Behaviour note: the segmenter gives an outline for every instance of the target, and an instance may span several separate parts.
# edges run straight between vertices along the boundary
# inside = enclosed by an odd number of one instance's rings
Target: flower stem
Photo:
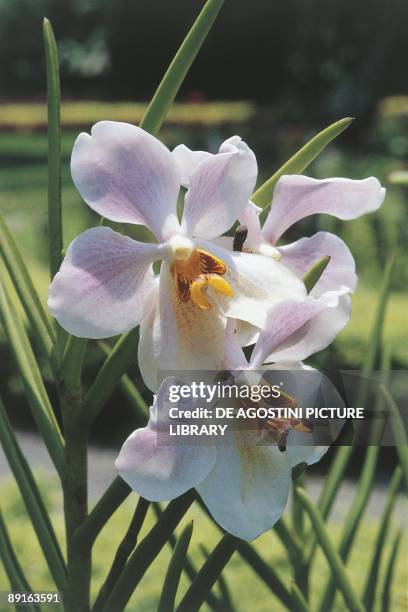
[[[91,570],[91,548],[87,543],[83,543],[74,535],[87,516],[87,447],[88,431],[83,428],[81,421],[72,411],[72,406],[64,405],[65,453],[66,468],[63,483],[64,508],[67,548],[67,564],[68,568],[67,587],[65,593],[65,611],[70,612],[85,612],[89,610],[89,597]]]

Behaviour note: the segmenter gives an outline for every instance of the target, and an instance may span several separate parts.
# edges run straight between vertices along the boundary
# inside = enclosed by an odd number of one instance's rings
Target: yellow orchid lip
[[[182,302],[188,302],[190,299],[199,308],[203,310],[210,310],[212,305],[205,293],[206,287],[211,287],[217,292],[228,297],[233,297],[234,292],[228,281],[223,277],[227,270],[225,263],[220,259],[207,251],[200,249],[194,249],[189,258],[176,260],[171,266],[171,270],[177,290],[178,299]]]

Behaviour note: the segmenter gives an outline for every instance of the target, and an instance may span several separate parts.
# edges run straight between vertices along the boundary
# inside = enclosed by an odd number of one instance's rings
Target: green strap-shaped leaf
[[[32,524],[56,585],[60,590],[64,588],[66,573],[64,560],[48,514],[33,476],[26,460],[21,451],[10,424],[3,404],[0,397],[0,438],[3,449],[20,491]]]
[[[379,389],[389,409],[391,417],[391,424],[396,445],[396,449],[400,462],[402,468],[405,486],[408,493],[408,443],[405,431],[405,425],[401,417],[400,411],[391,394],[385,386],[381,385]]]
[[[364,612],[365,608],[355,593],[351,582],[347,574],[346,569],[336,549],[331,541],[322,518],[317,508],[310,500],[305,491],[299,488],[298,493],[299,499],[308,515],[316,532],[317,538],[331,568],[333,577],[334,577],[339,588],[342,593],[344,600],[350,611],[355,612]]]
[[[173,612],[177,593],[191,538],[193,530],[193,522],[191,521],[186,526],[177,540],[166,574],[163,585],[157,612]]]
[[[297,583],[292,583],[291,588],[291,593],[293,601],[293,609],[299,612],[309,612],[310,609],[307,602],[302,593],[296,584]]]
[[[141,127],[152,134],[156,134],[159,130],[191,66],[206,38],[225,0],[208,0],[183,42],[163,78],[140,124]]]
[[[356,532],[372,491],[375,478],[379,452],[379,446],[370,446],[367,450],[358,487],[350,510],[346,518],[343,531],[338,549],[338,553],[342,560],[346,561],[351,550]],[[321,598],[320,603],[318,608],[319,612],[325,612],[331,609],[335,595],[336,587],[336,576],[332,573],[328,579]]]
[[[39,298],[31,278],[17,244],[2,216],[0,214],[0,252],[6,266],[22,305],[34,335],[43,354],[55,371],[57,368],[55,349],[56,337],[47,314]]]
[[[362,370],[367,377],[374,367],[381,343],[382,331],[384,324],[392,274],[396,257],[390,256],[386,265],[383,278],[372,328],[368,342],[368,345]],[[318,504],[319,510],[323,519],[326,519],[330,511],[340,487],[341,482],[353,452],[353,446],[343,446],[338,448],[328,476],[321,492]],[[307,540],[305,554],[306,564],[310,565],[312,559],[316,548],[316,537],[313,530]],[[366,378],[363,377],[360,387],[357,394],[356,406],[364,406],[367,389],[367,385]]]
[[[330,261],[331,257],[329,256],[324,256],[313,264],[303,277],[303,281],[305,285],[307,293],[309,294],[320,278],[325,270]]]
[[[90,426],[96,418],[119,381],[134,360],[139,337],[139,330],[136,328],[126,334],[122,335],[117,342],[104,363],[86,396],[84,402],[85,407],[84,412]]]
[[[79,541],[84,543],[84,547],[91,547],[99,534],[107,522],[128,496],[131,492],[130,486],[117,475],[110,485],[78,529],[76,535]]]
[[[23,382],[26,397],[31,409],[36,424],[43,438],[51,458],[60,476],[62,476],[64,470],[63,439],[44,385],[38,365],[22,322],[19,317],[16,309],[12,307],[5,291],[4,285],[0,281],[0,314],[8,341],[13,352],[17,366]]]
[[[390,524],[391,517],[397,498],[398,493],[402,480],[402,469],[398,466],[395,470],[389,487],[387,500],[380,523],[375,545],[374,553],[370,565],[364,590],[363,601],[367,610],[373,610],[376,589],[378,582],[379,571],[381,558]]]
[[[209,604],[211,608],[217,611],[221,609],[225,612],[229,612],[233,611],[233,607],[232,600],[228,587],[227,583],[224,577],[221,573],[218,577],[216,584],[219,590],[221,596],[221,600],[219,602],[215,597],[215,601],[219,604],[214,607]],[[210,557],[210,553],[202,543],[200,543],[199,546],[205,558],[207,559]],[[206,601],[209,602],[210,600],[210,595],[213,595],[211,591],[207,596]]]
[[[6,525],[1,508],[0,509],[0,551],[1,553],[0,558],[3,562],[5,569],[10,581],[11,585],[14,590],[30,591],[31,588],[25,576],[14,550]]]
[[[317,134],[289,159],[280,169],[255,191],[251,198],[252,201],[259,206],[265,207],[271,203],[274,188],[280,177],[286,174],[299,174],[304,171],[307,167],[326,147],[331,142],[347,128],[352,122],[354,118],[344,118],[332,124]]]
[[[94,611],[102,610],[104,605],[110,594],[117,580],[124,568],[127,560],[135,548],[139,534],[145,520],[147,512],[149,508],[150,502],[143,498],[139,498],[137,505],[128,529],[124,537],[119,546],[107,578],[101,588],[94,605]]]
[[[291,595],[284,581],[280,578],[273,565],[266,563],[254,548],[248,542],[240,541],[237,545],[237,551],[244,560],[250,565],[257,575],[268,587],[275,596],[282,601],[285,606],[290,610],[293,603]]]
[[[191,490],[178,498],[170,502],[164,511],[161,518],[140,543],[129,559],[115,586],[105,604],[103,611],[106,612],[117,609],[121,610],[125,608],[133,592],[143,577],[145,573],[159,553],[195,499],[195,492]]]
[[[33,592],[24,574],[15,552],[9,535],[6,526],[2,513],[0,508],[0,558],[4,566],[5,571],[8,577],[12,590],[20,592]],[[24,607],[30,612],[39,611],[38,607],[32,604],[28,604]]]
[[[48,19],[44,19],[43,26],[43,35],[46,63],[47,85],[48,117],[48,218],[50,274],[52,278],[58,272],[61,263],[63,246],[62,227],[61,184],[61,137],[60,114],[60,90],[58,56],[56,43],[52,27]]]
[[[186,554],[184,565],[184,570],[191,582],[196,578],[198,571],[195,566],[188,554]],[[210,608],[215,612],[219,612],[220,607],[220,603],[215,595],[211,591],[207,597],[206,602]],[[156,516],[160,519],[163,513],[159,503],[158,502],[152,504]],[[168,543],[174,551],[174,549],[177,543],[177,539],[173,533],[168,539]]]
[[[69,335],[66,343],[65,350],[63,355],[61,372],[63,377],[65,386],[71,395],[79,396],[81,391],[81,383],[82,367],[88,343],[87,339]]]
[[[121,390],[128,400],[130,405],[134,409],[135,417],[145,422],[149,415],[149,408],[138,389],[131,379],[127,374],[124,374],[120,380],[119,383]],[[98,345],[102,352],[107,357],[109,357],[111,349],[105,342],[99,342]]]
[[[385,564],[384,578],[383,585],[383,590],[381,600],[381,612],[389,612],[392,610],[391,603],[391,589],[393,582],[393,575],[396,562],[398,555],[399,549],[402,539],[402,531],[399,531],[394,538],[391,548],[391,552]]]
[[[200,609],[208,594],[218,579],[219,576],[235,551],[239,540],[233,536],[228,534],[223,536],[202,567],[181,602],[177,608],[177,612],[194,612]]]

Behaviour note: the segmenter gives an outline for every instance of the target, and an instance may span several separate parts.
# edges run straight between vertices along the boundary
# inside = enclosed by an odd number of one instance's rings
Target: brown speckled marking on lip
[[[187,260],[178,260],[170,266],[171,271],[177,291],[178,297],[181,302],[185,303],[190,300],[201,309],[205,310],[209,310],[211,306],[207,298],[202,294],[202,290],[211,285],[216,291],[231,297],[233,292],[228,282],[222,279],[227,270],[225,263],[219,258],[204,250],[200,249],[195,249]],[[195,291],[192,292],[192,285],[194,284]]]

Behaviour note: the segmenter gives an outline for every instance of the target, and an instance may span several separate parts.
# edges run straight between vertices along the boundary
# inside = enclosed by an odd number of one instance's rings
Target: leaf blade
[[[187,524],[177,540],[166,574],[163,585],[160,598],[157,612],[173,612],[177,593],[187,554],[193,530],[193,520]]]
[[[304,171],[311,162],[325,149],[327,145],[339,135],[353,122],[353,118],[347,117],[330,125],[316,135],[292,156],[279,170],[254,192],[251,199],[257,206],[267,207],[272,199],[273,191],[280,177],[285,174],[299,174]]]

